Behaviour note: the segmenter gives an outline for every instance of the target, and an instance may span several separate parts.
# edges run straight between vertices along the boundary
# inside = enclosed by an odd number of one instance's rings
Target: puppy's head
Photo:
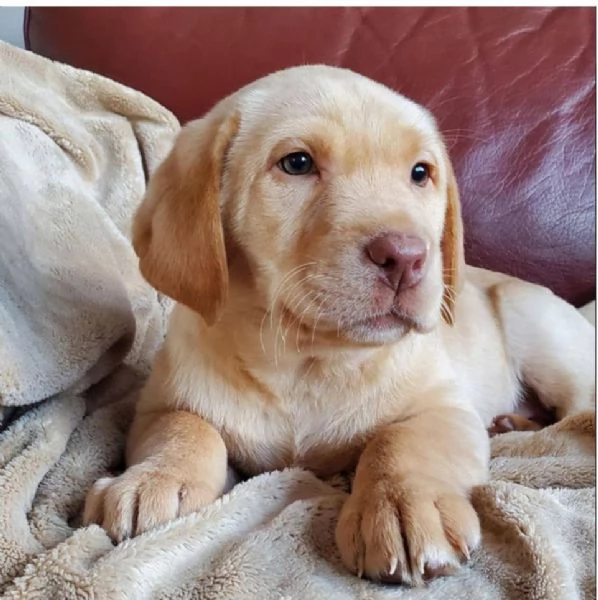
[[[452,323],[454,299],[462,283],[463,247],[458,191],[447,153],[432,117],[423,108],[383,86],[347,70],[314,66],[288,69],[259,80],[218,104],[207,116],[184,127],[172,151],[154,175],[134,223],[133,241],[144,276],[159,290],[200,313],[209,325],[216,321],[226,304],[230,278],[241,277],[251,281],[252,302],[266,310],[275,310],[312,336],[333,336],[354,343],[376,344],[396,340],[409,330],[429,331],[441,317]]]

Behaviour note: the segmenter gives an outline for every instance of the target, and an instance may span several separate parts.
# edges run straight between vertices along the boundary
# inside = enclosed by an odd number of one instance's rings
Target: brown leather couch
[[[468,262],[516,275],[546,285],[578,306],[595,298],[595,129],[596,17],[594,8],[29,8],[26,14],[25,35],[28,48],[45,56],[106,75],[151,95],[184,121],[201,115],[219,98],[263,74],[290,65],[319,62],[349,67],[387,84],[432,109],[447,137],[461,187]]]

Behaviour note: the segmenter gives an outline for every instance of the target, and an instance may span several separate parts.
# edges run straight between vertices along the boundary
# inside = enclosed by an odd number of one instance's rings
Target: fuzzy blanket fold
[[[170,113],[143,95],[98,76],[49,61],[5,44],[0,44],[0,354],[0,405],[7,406],[30,404],[66,390],[83,391],[113,371],[126,355],[128,363],[146,367],[162,338],[164,311],[155,293],[142,278],[128,237],[131,213],[144,192],[148,173],[165,157],[179,124]]]
[[[334,545],[334,524],[347,492],[346,480],[321,481],[300,468],[266,474],[237,485],[228,495],[203,510],[115,547],[99,527],[78,527],[85,493],[95,479],[121,467],[124,440],[137,391],[162,337],[170,303],[156,294],[142,279],[127,235],[131,216],[144,191],[147,177],[168,150],[179,125],[170,113],[146,97],[106,79],[0,44],[0,411],[0,597],[35,599],[99,598],[342,600],[423,599],[589,600],[595,597],[595,415],[582,414],[535,433],[512,433],[494,438],[490,483],[476,490],[473,499],[483,527],[483,545],[459,573],[415,590],[363,581],[344,572]]]

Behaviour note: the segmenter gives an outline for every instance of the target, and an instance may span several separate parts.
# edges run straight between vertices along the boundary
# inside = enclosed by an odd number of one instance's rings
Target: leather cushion
[[[424,104],[435,113],[448,141],[461,189],[466,235],[466,256],[469,263],[509,273],[546,285],[578,306],[595,298],[595,8],[42,8],[28,8],[26,27],[27,47],[45,56],[106,75],[153,96],[184,121],[201,115],[220,98],[263,74],[291,65],[318,62],[346,66],[378,80]]]

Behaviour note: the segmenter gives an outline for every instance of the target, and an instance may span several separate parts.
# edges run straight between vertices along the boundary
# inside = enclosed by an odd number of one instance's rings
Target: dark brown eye
[[[429,166],[424,163],[416,163],[412,169],[411,176],[412,181],[417,185],[424,188],[430,177],[430,170]]]
[[[278,166],[286,173],[290,175],[306,175],[311,173],[314,171],[315,165],[312,157],[307,152],[294,152],[285,156],[279,161]]]

